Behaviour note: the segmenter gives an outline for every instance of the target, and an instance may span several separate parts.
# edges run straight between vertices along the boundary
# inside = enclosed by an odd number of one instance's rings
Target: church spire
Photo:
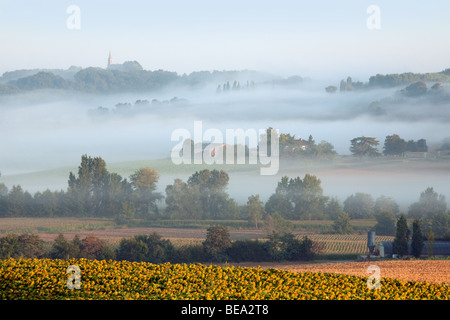
[[[111,51],[109,51],[109,55],[108,59],[107,68],[109,68],[112,64],[112,58]]]

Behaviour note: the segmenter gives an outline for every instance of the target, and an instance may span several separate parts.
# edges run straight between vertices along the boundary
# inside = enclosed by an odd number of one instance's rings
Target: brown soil
[[[65,238],[71,240],[76,234],[82,239],[88,235],[92,235],[112,242],[116,242],[122,238],[127,238],[142,234],[150,234],[154,232],[158,233],[163,238],[172,240],[173,239],[199,239],[204,240],[206,237],[206,229],[190,228],[169,228],[147,227],[129,228],[111,228],[95,230],[86,230],[66,231],[62,232]],[[243,229],[230,229],[230,237],[232,240],[243,239],[248,239],[263,238],[265,233],[261,230]],[[45,241],[52,241],[59,235],[54,233],[39,233],[40,238]]]
[[[232,264],[238,266],[242,266],[255,267],[259,266],[264,269],[271,268],[296,272],[314,272],[337,273],[367,277],[371,275],[367,272],[367,268],[371,265],[375,265],[379,267],[382,278],[392,278],[405,281],[423,281],[435,283],[444,283],[450,286],[450,260],[395,260],[397,261],[343,262],[327,263],[305,264],[301,263],[297,264],[289,263],[246,263]]]

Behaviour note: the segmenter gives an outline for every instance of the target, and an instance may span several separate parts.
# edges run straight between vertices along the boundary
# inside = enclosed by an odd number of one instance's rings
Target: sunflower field
[[[34,259],[8,259],[0,261],[0,299],[54,300],[59,299],[133,299],[183,300],[187,299],[204,300],[235,299],[254,300],[321,299],[366,300],[393,299],[398,300],[415,299],[433,299],[448,300],[450,296],[450,285],[423,282],[408,282],[392,279],[382,278],[380,289],[368,289],[367,278],[340,274],[303,272],[298,273],[281,270],[227,266],[223,267],[199,264],[154,264],[123,261],[75,259],[69,260]]]

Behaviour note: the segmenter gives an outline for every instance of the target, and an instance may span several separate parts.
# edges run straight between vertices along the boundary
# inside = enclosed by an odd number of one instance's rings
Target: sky
[[[352,74],[354,80],[367,81],[370,75],[403,72],[437,72],[449,67],[450,43],[448,39],[450,2],[446,0],[418,1],[345,0],[341,1],[236,0],[214,1],[206,0],[172,1],[120,1],[46,0],[40,1],[0,0],[0,74],[17,69],[48,68],[66,69],[73,65],[83,67],[105,67],[110,49],[115,63],[136,60],[147,70],[165,69],[181,74],[204,70],[240,70],[247,69],[264,71],[284,76],[297,75],[314,78],[342,78]],[[378,29],[368,28],[367,21],[375,16],[367,10],[372,4],[379,8]],[[73,25],[74,12],[67,9],[74,4],[79,10],[77,28],[67,27],[68,19]]]

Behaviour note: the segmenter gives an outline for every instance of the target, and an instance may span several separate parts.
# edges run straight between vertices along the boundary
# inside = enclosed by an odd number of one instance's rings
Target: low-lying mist
[[[284,86],[265,84],[252,87],[242,85],[239,90],[217,93],[217,83],[197,89],[173,88],[160,92],[95,95],[54,91],[33,91],[23,95],[1,96],[0,102],[0,179],[8,185],[21,183],[23,189],[33,192],[40,190],[66,188],[68,172],[63,176],[59,184],[43,175],[39,183],[27,181],[22,174],[59,168],[77,168],[82,154],[101,157],[109,164],[142,160],[168,158],[176,142],[171,142],[171,134],[175,129],[184,128],[193,133],[194,120],[202,121],[204,130],[211,128],[219,129],[225,134],[225,129],[265,129],[269,127],[306,139],[311,135],[317,143],[323,140],[330,142],[339,155],[349,155],[350,140],[360,136],[375,137],[380,141],[379,152],[387,135],[397,134],[406,140],[426,139],[429,147],[440,144],[445,138],[450,136],[450,102],[434,103],[425,99],[398,98],[398,88],[329,93],[325,92],[326,85],[321,82],[308,81],[298,86]],[[379,195],[391,196],[404,205],[417,200],[421,191],[432,185],[438,193],[444,193],[450,189],[449,166],[424,166],[420,172],[414,166],[409,171],[405,161],[405,170],[401,171],[383,169],[381,174],[366,169],[364,163],[357,168],[329,167],[323,168],[310,164],[288,169],[281,167],[278,175],[264,177],[248,172],[233,171],[230,175],[229,194],[244,203],[249,195],[259,193],[265,200],[273,192],[282,174],[302,176],[309,171],[314,171],[321,180],[325,195],[343,197],[359,191]],[[173,182],[175,174],[161,174],[159,188],[162,192],[166,185]],[[373,102],[378,102],[382,112],[375,113],[368,107]]]

